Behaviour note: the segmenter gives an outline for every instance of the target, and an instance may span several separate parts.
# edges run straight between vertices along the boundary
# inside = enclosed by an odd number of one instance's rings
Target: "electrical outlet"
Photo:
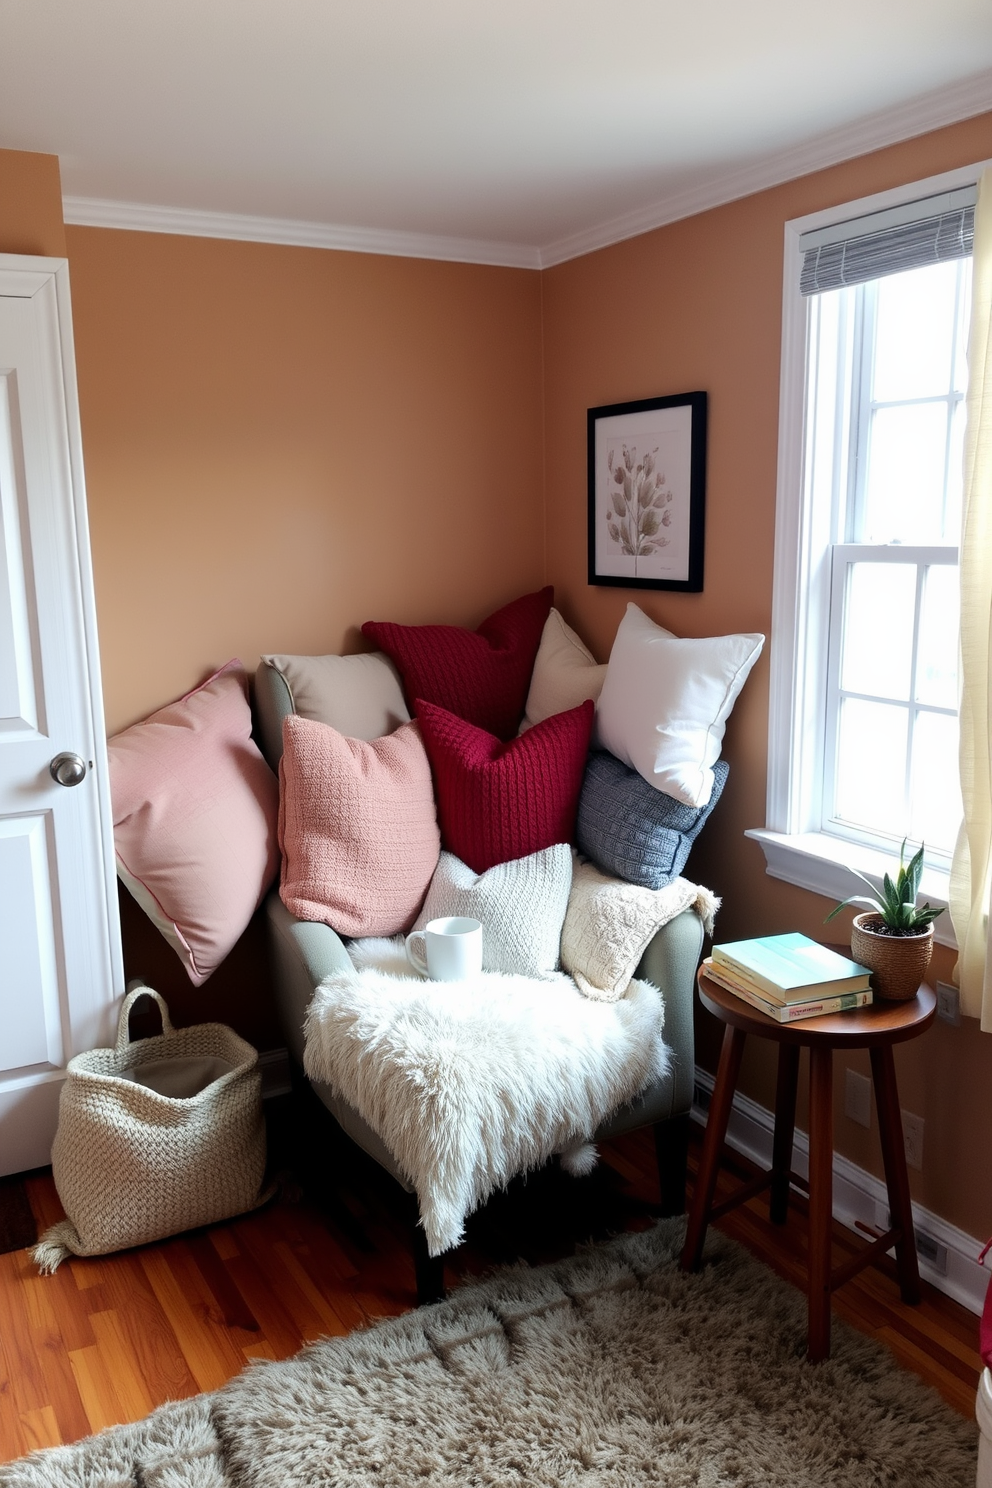
[[[919,1259],[940,1274],[947,1275],[948,1254],[946,1245],[928,1233],[914,1226],[914,1234]],[[893,1228],[893,1217],[886,1202],[876,1200],[875,1209],[875,1225],[879,1232],[884,1233]]]
[[[871,1127],[871,1082],[869,1078],[848,1068],[845,1072],[845,1114],[853,1121],[865,1127]]]
[[[937,1007],[937,1017],[953,1026],[959,1026],[961,1021],[959,988],[946,982],[938,981],[936,985]]]
[[[902,1111],[902,1122],[907,1166],[921,1171],[923,1165],[922,1160],[924,1129],[924,1119],[910,1112]]]

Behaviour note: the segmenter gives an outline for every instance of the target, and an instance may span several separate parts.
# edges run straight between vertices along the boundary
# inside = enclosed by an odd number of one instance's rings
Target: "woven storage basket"
[[[258,1052],[226,1026],[215,1022],[174,1030],[163,998],[147,987],[130,989],[121,1009],[116,1047],[83,1052],[70,1060],[60,1099],[58,1127],[53,1148],[53,1178],[67,1218],[44,1233],[33,1255],[42,1271],[52,1272],[68,1254],[98,1255],[145,1243],[236,1215],[257,1206],[268,1195],[260,1193],[266,1157]],[[162,1034],[131,1042],[128,1022],[133,1004],[146,995],[159,1004]]]

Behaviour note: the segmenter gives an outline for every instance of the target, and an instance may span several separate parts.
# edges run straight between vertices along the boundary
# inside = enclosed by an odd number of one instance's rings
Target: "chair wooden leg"
[[[699,1168],[697,1173],[684,1244],[680,1260],[681,1270],[694,1271],[700,1264],[718,1173],[721,1154],[726,1134],[747,1034],[729,1025],[725,1027],[716,1081],[710,1105]]]
[[[655,1146],[660,1188],[660,1213],[664,1218],[684,1214],[686,1206],[686,1183],[690,1120],[689,1113],[654,1123]]]
[[[444,1256],[433,1257],[429,1255],[425,1232],[420,1224],[415,1222],[413,1229],[413,1248],[417,1301],[418,1307],[445,1300],[446,1294],[444,1276]]]

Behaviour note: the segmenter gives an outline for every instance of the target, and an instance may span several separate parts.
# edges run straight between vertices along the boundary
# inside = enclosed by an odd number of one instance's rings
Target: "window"
[[[811,297],[805,462],[812,504],[825,506],[832,530],[822,558],[829,571],[829,611],[820,828],[824,831],[892,850],[905,836],[925,841],[932,860],[947,869],[962,813],[957,777],[957,546],[960,512],[970,258],[958,258]]]
[[[846,865],[868,873],[892,860],[904,836],[927,843],[927,897],[946,902],[946,877],[961,815],[957,768],[957,571],[974,187],[952,181],[932,184],[788,226],[774,609],[767,829],[750,833],[765,849],[769,873],[838,898],[858,890]]]

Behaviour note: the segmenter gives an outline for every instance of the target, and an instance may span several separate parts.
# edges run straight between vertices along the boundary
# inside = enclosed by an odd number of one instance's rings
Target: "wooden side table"
[[[934,1020],[937,1000],[931,988],[922,985],[914,999],[906,1002],[878,1002],[866,1008],[782,1025],[709,980],[701,969],[697,981],[702,1004],[726,1026],[681,1261],[683,1271],[699,1267],[708,1223],[765,1188],[770,1188],[770,1219],[781,1224],[787,1219],[800,1051],[807,1047],[810,1057],[808,1301],[808,1357],[813,1363],[830,1356],[830,1294],[883,1252],[895,1245],[901,1296],[908,1304],[920,1301],[920,1285],[899,1101],[892,1046],[920,1035]],[[892,1228],[836,1269],[831,1269],[833,1122],[832,1057],[835,1049],[869,1048]],[[778,1067],[772,1169],[740,1187],[720,1205],[713,1204],[717,1175],[746,1038],[751,1033],[778,1043]]]

